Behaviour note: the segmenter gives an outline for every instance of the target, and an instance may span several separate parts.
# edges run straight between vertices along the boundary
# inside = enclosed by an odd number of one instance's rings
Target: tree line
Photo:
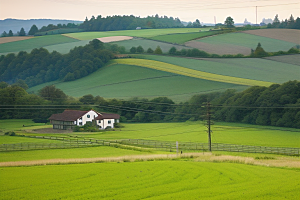
[[[89,94],[85,95],[80,98],[69,97],[61,90],[52,85],[44,87],[36,94],[28,94],[24,88],[22,88],[23,82],[9,86],[6,82],[0,82],[0,119],[23,118],[46,122],[49,117],[54,113],[59,113],[66,109],[88,110],[93,109],[100,112],[109,112],[121,114],[121,122],[178,122],[204,120],[206,113],[206,105],[208,101],[211,103],[211,111],[213,114],[213,120],[220,121],[272,126],[285,127],[300,128],[300,82],[295,80],[280,84],[274,84],[268,87],[256,86],[251,87],[242,92],[238,92],[232,89],[221,92],[194,95],[187,101],[176,104],[173,100],[167,97],[157,97],[152,99],[142,98],[133,98],[129,100],[107,99]]]
[[[269,23],[267,26],[267,28],[281,28],[296,29],[300,29],[300,19],[298,16],[295,20],[292,14],[289,19],[287,19],[280,21],[278,15],[276,15],[273,21],[273,23]]]
[[[28,86],[31,87],[43,83],[56,80],[71,81],[86,76],[91,73],[92,73],[103,66],[110,60],[114,58],[114,54],[109,45],[106,46],[100,41],[96,39],[84,46],[76,47],[67,54],[62,55],[54,50],[51,54],[45,48],[34,49],[29,53],[22,51],[16,55],[12,53],[10,54],[0,56],[0,81],[4,81],[10,83],[14,83],[20,79],[25,81]],[[119,50],[118,46],[114,45],[114,50]]]
[[[86,31],[103,31],[126,30],[133,30],[139,28],[144,28],[142,29],[149,28],[153,29],[160,28],[175,28],[184,27],[179,18],[176,18],[164,16],[159,17],[157,14],[154,16],[149,16],[145,18],[137,17],[132,15],[128,16],[119,16],[119,15],[103,17],[100,14],[96,17],[92,16],[91,19],[87,19],[86,17],[85,21],[78,27]],[[198,22],[194,24],[196,25],[200,25],[199,19]]]

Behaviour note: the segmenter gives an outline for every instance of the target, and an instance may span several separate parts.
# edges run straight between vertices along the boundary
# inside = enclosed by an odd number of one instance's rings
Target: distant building
[[[137,30],[143,29],[140,27],[136,27],[136,31]]]
[[[116,114],[103,113],[99,113],[93,110],[88,111],[70,110],[66,110],[62,113],[56,114],[52,114],[50,118],[49,119],[51,124],[53,124],[53,129],[64,129],[62,130],[72,129],[76,126],[82,126],[84,125],[88,122],[94,122],[99,129],[112,128],[114,128],[114,124],[119,122],[120,115]]]
[[[267,24],[271,23],[272,25],[273,21],[273,20],[269,18],[267,19],[263,18],[261,23],[263,23],[267,25]]]
[[[251,23],[250,21],[249,23],[245,17],[244,25],[250,25]]]

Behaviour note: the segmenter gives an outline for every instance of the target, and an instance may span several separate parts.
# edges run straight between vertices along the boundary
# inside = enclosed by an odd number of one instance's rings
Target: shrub
[[[11,131],[7,132],[4,134],[10,136],[15,136],[16,135],[15,132]]]
[[[154,54],[162,54],[162,50],[161,50],[160,46],[157,46],[157,47],[154,52]]]
[[[148,48],[147,51],[147,53],[153,53],[154,51],[150,48]]]

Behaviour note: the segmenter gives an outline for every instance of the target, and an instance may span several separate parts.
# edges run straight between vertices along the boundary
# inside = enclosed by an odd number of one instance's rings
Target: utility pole
[[[207,133],[208,131],[208,149],[211,153],[211,131],[212,133],[211,128],[211,124],[212,126],[211,119],[211,106],[210,102],[207,102],[207,106],[206,104],[207,110],[206,116],[207,118],[207,122],[206,124],[208,129]]]
[[[257,5],[256,7],[256,26],[257,24]]]

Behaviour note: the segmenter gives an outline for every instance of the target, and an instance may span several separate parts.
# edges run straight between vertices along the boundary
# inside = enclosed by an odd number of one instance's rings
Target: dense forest
[[[105,46],[100,40],[94,40],[85,46],[76,47],[67,54],[62,55],[54,50],[51,54],[45,48],[34,49],[29,53],[22,51],[16,55],[12,53],[10,54],[0,56],[0,81],[4,81],[9,83],[13,83],[20,79],[25,80],[26,84],[30,87],[46,82],[53,81],[59,79],[63,81],[71,81],[85,76],[95,71],[100,68],[111,59],[114,58],[113,52],[108,45]],[[118,46],[114,46],[114,49],[119,51]]]
[[[207,108],[206,105],[209,100],[211,107],[211,111],[213,115],[213,120],[217,121],[238,122],[250,124],[265,125],[284,127],[300,128],[300,81],[290,81],[282,84],[274,84],[269,87],[254,86],[242,92],[237,92],[234,90],[228,90],[222,93],[214,93],[194,95],[190,100],[177,104],[167,97],[157,97],[152,99],[140,98],[134,98],[130,100],[106,99],[102,97],[89,94],[77,99],[68,96],[62,91],[54,86],[47,86],[42,89],[36,94],[28,94],[21,82],[11,85],[4,82],[0,82],[0,100],[1,104],[0,115],[0,119],[23,118],[28,118],[46,122],[48,117],[52,114],[61,112],[65,109],[79,109],[86,110],[93,109],[102,112],[111,112],[121,114],[121,122],[176,122],[204,120]]]
[[[87,31],[103,31],[126,30],[133,30],[137,28],[138,27],[145,29],[146,28],[171,28],[184,27],[179,18],[176,18],[164,16],[159,17],[158,15],[153,16],[149,16],[145,18],[137,17],[132,15],[128,16],[116,16],[118,15],[112,16],[102,17],[100,14],[96,19],[93,15],[89,21],[86,17],[84,22],[78,27]],[[199,21],[198,21],[200,26],[201,26]]]

